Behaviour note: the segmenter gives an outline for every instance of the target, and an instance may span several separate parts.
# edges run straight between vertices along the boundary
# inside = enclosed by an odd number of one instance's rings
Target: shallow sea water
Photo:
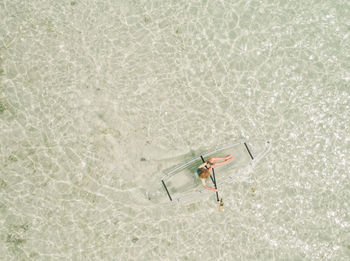
[[[349,169],[350,127],[350,2],[345,0],[303,1],[98,1],[0,0],[0,260],[350,260],[350,192]],[[222,212],[218,213],[214,194],[194,203],[171,206],[155,205],[148,201],[145,193],[166,169],[190,158],[199,151],[240,138],[272,140],[270,153],[244,178],[218,189],[225,202]]]

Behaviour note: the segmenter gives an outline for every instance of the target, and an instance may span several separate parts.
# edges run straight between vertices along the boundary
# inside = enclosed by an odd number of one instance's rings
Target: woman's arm
[[[211,171],[213,167],[210,165],[209,169],[206,165],[207,165],[207,162],[205,162],[201,164],[198,168],[199,169],[200,168],[204,168],[204,167],[210,171]]]
[[[207,189],[211,190],[215,192],[217,192],[217,189],[210,187],[206,185],[202,186]]]
[[[205,179],[201,179],[203,187],[207,189],[211,190],[215,192],[217,192],[217,189],[207,186],[205,182]]]
[[[206,162],[202,163],[198,168],[199,170],[199,168],[203,168],[206,164]]]

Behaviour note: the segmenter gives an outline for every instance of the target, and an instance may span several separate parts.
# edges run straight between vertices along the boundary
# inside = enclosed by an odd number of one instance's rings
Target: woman
[[[225,157],[219,157],[213,158],[215,157],[210,157],[209,160],[208,160],[199,166],[197,170],[197,173],[202,182],[203,187],[212,191],[217,192],[217,189],[210,187],[206,185],[206,180],[210,175],[212,169],[218,166],[219,166],[223,165],[233,160],[235,158],[230,154]],[[221,161],[222,162],[217,162],[217,161]]]

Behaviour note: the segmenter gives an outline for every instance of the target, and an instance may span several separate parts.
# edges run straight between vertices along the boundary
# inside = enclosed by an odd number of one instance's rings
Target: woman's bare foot
[[[225,162],[229,162],[233,160],[234,160],[235,157],[233,156],[231,156],[225,160]]]

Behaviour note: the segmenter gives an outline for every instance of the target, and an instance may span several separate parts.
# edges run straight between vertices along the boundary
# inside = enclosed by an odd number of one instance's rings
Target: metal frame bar
[[[254,158],[251,153],[245,141],[244,144],[252,160],[254,159]]]
[[[168,190],[163,180],[162,179],[162,183],[169,197],[170,201],[172,201],[172,199]]]

